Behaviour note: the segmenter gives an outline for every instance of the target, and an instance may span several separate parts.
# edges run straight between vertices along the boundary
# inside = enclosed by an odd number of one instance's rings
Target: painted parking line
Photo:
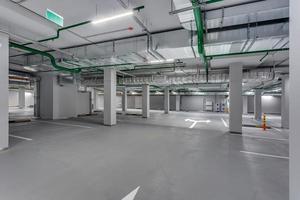
[[[200,121],[189,119],[185,119],[186,122],[192,122],[192,124],[189,128],[191,129],[195,127],[197,124],[198,123],[207,123],[207,124],[212,122],[209,120],[198,120]]]
[[[136,195],[137,195],[138,192],[140,188],[140,186],[138,187],[127,195],[128,196],[126,196],[121,200],[134,200]]]
[[[240,152],[245,154],[257,156],[264,157],[273,158],[284,159],[289,160],[289,157],[280,156],[276,155],[266,154],[259,153],[246,151],[240,151]]]
[[[9,137],[20,139],[28,141],[32,141],[33,139],[19,136],[14,135],[10,134]]]
[[[274,127],[270,127],[273,129],[279,132],[283,132],[279,129]]]
[[[222,118],[221,117],[222,123],[223,121],[224,126],[228,128],[229,127],[225,120]]]
[[[290,141],[287,139],[276,138],[270,137],[254,136],[245,134],[237,135],[239,134],[235,134],[231,136],[247,137],[245,138],[260,139],[269,140],[284,141]]]
[[[93,127],[78,125],[74,124],[62,123],[55,122],[43,121],[36,121],[38,122],[50,124],[63,126],[76,127],[81,128],[85,128],[89,129],[93,128]]]

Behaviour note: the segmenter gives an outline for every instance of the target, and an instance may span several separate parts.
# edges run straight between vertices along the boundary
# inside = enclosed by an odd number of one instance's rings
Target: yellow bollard
[[[266,115],[264,112],[263,116],[262,125],[263,130],[266,131],[267,128],[266,123]]]

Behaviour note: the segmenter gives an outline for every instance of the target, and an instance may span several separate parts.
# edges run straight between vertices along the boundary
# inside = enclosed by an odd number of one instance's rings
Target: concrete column
[[[9,88],[8,82],[9,83],[8,79],[9,71],[9,39],[8,35],[1,33],[0,34],[0,93],[1,91],[0,100],[0,128],[1,126],[0,135],[0,151],[9,147],[9,143],[8,122],[8,107],[9,103],[8,102],[9,92],[8,88]]]
[[[254,116],[255,120],[261,121],[262,115],[262,90],[258,89],[255,91],[254,102]]]
[[[97,91],[94,87],[92,90],[92,95],[93,101],[92,99],[93,103],[93,111],[97,110],[97,95],[98,97]]]
[[[181,99],[180,95],[177,95],[176,98],[176,111],[180,111],[180,107],[181,101],[180,103]]]
[[[299,121],[300,117],[300,102],[299,104],[300,94],[299,86],[300,84],[300,58],[299,54],[300,50],[300,37],[299,39],[300,32],[300,28],[299,24],[300,14],[299,10],[300,6],[300,0],[290,0],[290,45],[289,56],[290,86],[290,95],[289,99],[290,103],[290,123],[289,140],[290,138],[289,147],[290,147],[289,151],[290,157],[289,164],[290,182],[289,187],[290,191],[289,196],[290,200],[300,200],[300,192],[299,188],[300,182],[300,175],[299,171],[300,167],[300,133],[299,135],[300,125]]]
[[[35,80],[34,83],[34,116],[36,117],[40,117],[40,82],[37,80]]]
[[[165,87],[164,96],[164,108],[165,114],[169,114],[170,108],[170,94],[168,86],[166,89]]]
[[[281,124],[282,128],[287,129],[289,129],[289,94],[289,76],[287,75],[282,77],[282,89],[281,106]]]
[[[23,88],[19,88],[18,93],[18,97],[19,107],[20,109],[24,109],[25,107],[25,89]]]
[[[123,114],[126,114],[127,110],[127,108],[128,102],[127,104],[128,100],[127,90],[126,86],[123,91],[122,102],[122,108]]]
[[[115,125],[116,125],[116,70],[111,68],[108,68],[104,69],[104,125],[110,126]]]
[[[248,96],[243,96],[243,114],[247,115],[248,113]]]
[[[230,114],[229,131],[232,133],[236,133],[241,134],[242,132],[242,120],[243,106],[242,87],[243,69],[243,65],[240,63],[234,63],[230,65]]]
[[[149,85],[143,85],[142,88],[142,114],[143,118],[149,118],[150,114],[150,92]]]

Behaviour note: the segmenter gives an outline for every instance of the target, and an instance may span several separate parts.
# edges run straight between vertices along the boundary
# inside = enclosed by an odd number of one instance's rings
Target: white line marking
[[[282,141],[290,141],[288,139],[284,139],[276,138],[270,137],[272,138],[268,137],[255,136],[244,134],[240,135],[236,134],[232,136],[248,137],[246,138],[261,139],[273,140]]]
[[[28,141],[32,141],[32,139],[19,136],[13,135],[10,134],[9,136],[14,138],[21,139]]]
[[[198,121],[190,119],[185,119],[186,122],[193,122],[193,123],[189,128],[191,129],[195,127],[197,123],[207,123],[207,124],[211,122],[210,120],[200,120]]]
[[[137,195],[138,191],[140,188],[140,186],[138,187],[126,196],[121,200],[134,200],[136,195]]]
[[[229,127],[225,120],[222,118],[221,117],[222,123],[223,121],[224,126],[228,128]]]
[[[242,153],[246,153],[244,154],[259,156],[273,158],[285,159],[289,160],[289,157],[280,156],[268,154],[265,154],[253,152],[243,151],[239,151]]]
[[[68,126],[74,127],[85,128],[91,129],[93,127],[85,126],[77,125],[73,124],[63,123],[54,122],[44,121],[37,121],[39,122],[51,124],[55,125]]]
[[[281,132],[281,130],[277,128],[273,127],[270,127],[273,129],[279,132]]]

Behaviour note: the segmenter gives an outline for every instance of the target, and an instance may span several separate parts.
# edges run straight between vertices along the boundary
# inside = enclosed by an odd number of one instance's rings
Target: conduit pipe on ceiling
[[[62,32],[62,31],[70,29],[81,26],[91,23],[91,20],[87,20],[89,21],[86,21],[79,23],[68,26],[61,28],[58,29],[56,34],[57,35],[49,38],[48,38],[37,41],[39,42],[44,42],[52,40],[55,40],[60,38],[60,32]],[[34,43],[25,43],[27,44],[23,44],[23,45],[27,46],[25,45],[30,45]]]
[[[54,68],[60,71],[63,71],[73,73],[80,73],[81,71],[81,69],[72,69],[61,66],[56,63],[55,57],[50,54],[46,52],[35,49],[22,45],[12,42],[10,42],[10,47],[19,49],[32,53],[41,55],[49,58],[51,63]]]
[[[208,83],[208,62],[206,58],[204,44],[203,30],[204,28],[203,24],[201,8],[196,6],[198,5],[198,0],[192,0],[193,10],[196,24],[198,40],[198,52],[200,57],[202,61],[205,66],[206,74],[206,79]]]
[[[281,49],[268,49],[255,51],[241,52],[229,53],[223,54],[207,55],[206,58],[211,60],[215,58],[229,57],[233,56],[246,55],[251,55],[256,54],[267,53],[276,52],[289,51],[289,48],[283,48]]]

